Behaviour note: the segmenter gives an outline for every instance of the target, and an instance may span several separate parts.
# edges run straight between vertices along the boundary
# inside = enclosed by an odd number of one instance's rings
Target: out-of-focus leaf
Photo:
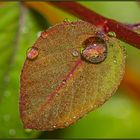
[[[29,53],[24,65],[21,76],[20,99],[20,105],[21,117],[23,121],[25,128],[28,128],[42,130],[49,130],[66,127],[75,122],[88,112],[96,108],[101,105],[112,96],[120,83],[124,72],[125,57],[124,50],[120,45],[118,40],[113,37],[110,38],[105,35],[104,39],[109,41],[106,41],[107,47],[107,58],[102,62],[98,64],[92,64],[85,61],[81,59],[80,50],[83,46],[82,47],[82,43],[88,38],[96,35],[96,27],[89,23],[82,21],[76,22],[65,22],[61,24],[55,26],[42,33]],[[39,54],[36,58],[32,59],[35,53],[33,53],[32,49],[36,49]],[[72,53],[76,51],[78,54],[76,58]]]
[[[55,24],[61,22],[66,19],[73,20],[77,18],[63,11],[58,9],[54,6],[50,4],[47,2],[24,2],[24,3],[26,6],[35,10],[41,14],[46,18],[47,18],[47,19],[51,24]]]
[[[45,30],[39,25],[36,18],[33,13],[29,11],[18,3],[12,3],[7,3],[3,4],[0,8],[0,38],[1,42],[0,49],[0,58],[1,56],[0,63],[0,116],[0,137],[3,138],[7,138],[14,137],[18,138],[31,137],[35,137],[40,133],[38,132],[32,132],[31,130],[27,130],[23,129],[22,122],[21,124],[18,107],[19,87],[19,77],[22,65],[27,49],[32,46],[34,41],[37,37],[37,33],[41,30]],[[42,22],[44,22],[43,19]]]

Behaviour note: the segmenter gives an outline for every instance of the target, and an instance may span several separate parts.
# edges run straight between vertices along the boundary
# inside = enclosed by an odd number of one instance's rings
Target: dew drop
[[[75,51],[72,51],[72,55],[75,57],[78,57],[79,55],[78,51],[77,50],[73,50]]]
[[[34,47],[32,47],[32,49],[31,47],[27,53],[27,58],[30,60],[34,60],[36,57],[37,59],[37,55],[38,57],[39,52],[38,48]]]
[[[70,22],[70,19],[66,18],[62,21],[65,22]]]
[[[66,84],[66,80],[65,79],[61,82],[64,84]]]
[[[73,116],[73,119],[76,119],[76,116]]]
[[[116,37],[116,33],[111,31],[109,33],[108,31],[108,36],[112,37]]]
[[[114,57],[113,55],[113,61],[116,65],[117,61],[115,55]]]
[[[10,129],[9,131],[9,135],[13,136],[16,135],[16,130],[14,129]]]
[[[43,31],[39,31],[37,34],[37,37],[41,37],[40,36],[42,32]]]
[[[56,128],[56,125],[53,125],[53,128]]]
[[[26,134],[27,133],[31,133],[32,131],[32,129],[25,129]]]
[[[41,37],[44,39],[48,37],[48,33],[45,31],[41,33]]]
[[[91,63],[92,63],[96,64],[101,62],[104,61],[107,56],[107,46],[105,42],[102,38],[98,37],[90,37],[84,41],[83,44],[82,43],[84,49],[83,50],[81,54],[84,59],[85,60]]]

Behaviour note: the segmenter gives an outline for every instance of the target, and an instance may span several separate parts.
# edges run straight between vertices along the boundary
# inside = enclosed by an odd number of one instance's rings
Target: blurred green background
[[[75,21],[79,19],[51,5],[46,2],[32,2],[28,3],[10,2],[1,2],[0,5],[0,138],[140,138],[140,94],[139,90],[140,82],[139,76],[140,78],[140,50],[137,49],[127,44],[123,43],[127,51],[127,67],[131,68],[132,72],[137,75],[135,80],[130,82],[137,83],[134,88],[126,86],[124,81],[117,91],[115,95],[101,107],[90,113],[83,118],[75,124],[67,128],[61,130],[57,130],[52,132],[43,132],[35,131],[27,129],[23,129],[22,123],[19,116],[18,104],[19,92],[19,81],[21,69],[25,59],[27,50],[31,47],[39,35],[41,30],[42,31],[57,23],[62,22],[66,19],[68,19],[71,21]],[[125,23],[136,23],[140,21],[140,5],[136,2],[90,2],[92,1],[86,2],[81,1],[81,4],[107,17],[112,18]]]

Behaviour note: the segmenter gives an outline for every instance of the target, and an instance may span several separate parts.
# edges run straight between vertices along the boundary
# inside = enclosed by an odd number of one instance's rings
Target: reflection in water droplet
[[[111,31],[109,33],[108,31],[108,36],[112,37],[116,37],[116,33]]]
[[[13,136],[16,135],[16,130],[14,129],[10,129],[9,131],[9,135]]]
[[[79,52],[77,50],[73,50],[75,51],[72,51],[72,55],[75,57],[78,57],[79,56]]]
[[[45,31],[41,33],[41,37],[44,39],[48,37],[48,33]]]
[[[81,54],[84,59],[89,62],[96,64],[101,62],[104,61],[107,56],[107,46],[105,42],[102,38],[98,37],[90,37],[84,41],[83,44],[83,48],[84,48]]]
[[[5,121],[9,121],[10,119],[10,115],[8,114],[7,114],[3,115],[4,122]]]
[[[32,47],[32,49],[31,47],[27,53],[27,58],[31,60],[34,60],[36,57],[37,59],[37,57],[39,53],[39,52],[38,48],[34,47]]]

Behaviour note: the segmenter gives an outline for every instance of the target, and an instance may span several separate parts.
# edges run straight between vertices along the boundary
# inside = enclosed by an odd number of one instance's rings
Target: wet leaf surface
[[[109,37],[104,34],[104,40],[106,40],[107,50],[107,55],[106,59],[102,62],[98,64],[93,64],[83,60],[80,53],[83,47],[82,43],[88,38],[96,35],[97,31],[96,27],[87,22],[80,21],[76,22],[64,22],[48,29],[49,30],[44,31],[33,46],[33,48],[29,51],[25,62],[22,70],[20,82],[21,82],[20,91],[20,114],[25,128],[28,128],[40,130],[51,130],[59,128],[63,128],[68,126],[74,123],[88,112],[96,108],[101,105],[113,95],[119,85],[124,73],[125,57],[124,49],[120,45],[117,39],[113,37]],[[34,48],[36,48],[38,55],[34,54],[32,50]],[[75,51],[78,55],[73,55]]]

